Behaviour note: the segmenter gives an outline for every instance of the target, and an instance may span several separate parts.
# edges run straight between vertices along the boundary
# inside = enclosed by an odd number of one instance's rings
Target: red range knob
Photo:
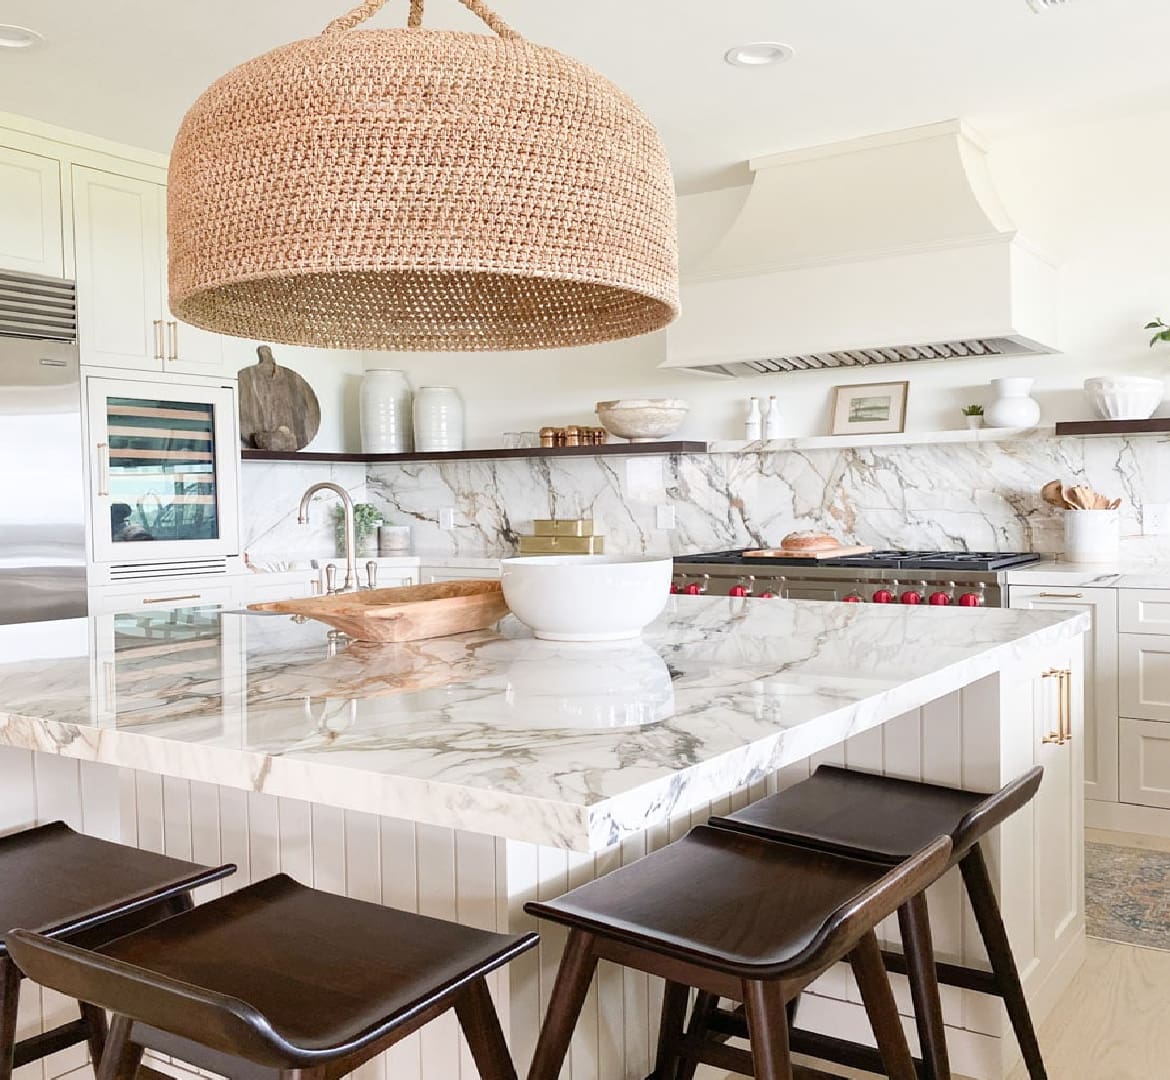
[[[978,607],[984,605],[984,600],[982,596],[976,593],[965,593],[960,596],[957,602],[960,606],[971,607]]]
[[[934,606],[949,606],[952,602],[952,597],[948,592],[940,592],[931,593],[928,603]]]
[[[742,585],[734,585],[729,591],[729,596],[734,597],[746,597],[750,595],[748,589]]]
[[[916,591],[908,591],[903,593],[900,598],[900,602],[904,605],[921,605],[923,601],[923,597],[921,593]]]
[[[847,595],[843,598],[843,602],[859,604],[863,602],[862,597],[855,593]]]
[[[758,598],[766,599],[767,598],[775,598],[776,594],[771,591],[765,591],[760,594]]]
[[[681,592],[677,583],[672,583],[670,586],[670,594],[675,595]]]
[[[892,591],[885,589],[880,589],[875,591],[872,597],[872,602],[879,604],[892,604],[897,602],[897,599]]]
[[[683,592],[688,595],[701,595],[701,587],[696,583],[690,583],[685,586]]]

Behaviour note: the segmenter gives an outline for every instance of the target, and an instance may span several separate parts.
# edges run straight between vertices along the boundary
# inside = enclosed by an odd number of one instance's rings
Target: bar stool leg
[[[87,1040],[91,1061],[96,1070],[104,1054],[105,1045],[108,1034],[106,1014],[102,1009],[87,1003],[80,1002],[80,1009],[81,1017],[86,1026],[87,1032]]]
[[[777,981],[744,981],[742,985],[756,1080],[792,1080],[792,1066],[789,1048],[787,1017],[782,984]]]
[[[21,977],[17,968],[7,957],[0,957],[0,1080],[10,1080],[13,1070],[13,1055],[16,1039],[16,1031],[20,984]]]
[[[917,1074],[898,1012],[875,933],[871,929],[848,956],[868,1015],[889,1080],[917,1080]]]
[[[98,1067],[96,1080],[133,1080],[137,1071],[143,1055],[143,1047],[130,1041],[132,1022],[130,1018],[118,1015],[113,1018],[105,1048]]]
[[[582,1007],[597,966],[597,957],[593,948],[593,936],[575,928],[570,933],[562,958],[528,1075],[528,1080],[557,1080],[566,1055]]]
[[[706,991],[699,991],[692,1010],[691,1019],[686,1031],[687,1037],[697,1037],[705,1040],[709,1029],[710,1018],[718,1006],[719,999],[716,995]],[[677,1080],[694,1080],[699,1063],[692,1058],[683,1057],[677,1068]]]
[[[481,978],[474,980],[456,1002],[455,1010],[481,1080],[516,1080],[516,1073],[495,1008],[485,981]]]
[[[931,1080],[951,1080],[951,1075],[927,905],[925,894],[918,894],[899,910],[899,922],[923,1059],[927,1064]]]
[[[960,862],[960,870],[989,959],[1031,1080],[1047,1080],[1047,1073],[1027,1002],[994,890],[980,846],[976,844]]]
[[[664,991],[664,996],[654,1069],[648,1080],[676,1080],[679,1059],[678,1047],[683,1035],[690,988],[682,984],[666,981]]]

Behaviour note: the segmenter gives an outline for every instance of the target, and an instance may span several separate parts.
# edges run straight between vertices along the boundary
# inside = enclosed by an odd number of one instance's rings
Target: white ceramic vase
[[[412,450],[412,394],[410,385],[402,371],[389,369],[370,369],[363,374],[360,395],[360,425],[362,450],[366,453],[403,453]]]
[[[992,380],[991,385],[997,395],[985,411],[985,423],[991,427],[1033,427],[1039,422],[1041,413],[1039,403],[1029,396],[1034,382],[1032,377],[1010,377]]]
[[[427,386],[419,389],[414,398],[414,439],[416,452],[441,452],[462,450],[464,446],[464,409],[461,397],[455,388],[446,386]]]

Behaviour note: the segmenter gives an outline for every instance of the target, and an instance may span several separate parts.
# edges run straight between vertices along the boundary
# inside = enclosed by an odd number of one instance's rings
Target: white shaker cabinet
[[[225,373],[223,338],[177,321],[167,307],[166,268],[165,188],[163,184],[76,165],[72,171],[79,317],[82,363],[87,365],[220,376]]]
[[[1117,628],[1118,616],[1118,590],[1105,588],[1065,588],[1011,586],[1011,604],[1012,608],[1088,611],[1092,619],[1092,627],[1085,639],[1085,675],[1084,746],[1085,797],[1093,800],[1114,801],[1118,798],[1118,740],[1119,736],[1118,681],[1119,661]]]
[[[60,163],[52,158],[12,148],[0,147],[0,269],[57,277],[64,276],[63,228]]]

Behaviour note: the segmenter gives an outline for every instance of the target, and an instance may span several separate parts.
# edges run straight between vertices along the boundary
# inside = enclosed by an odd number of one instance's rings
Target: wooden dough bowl
[[[328,624],[357,641],[386,643],[405,642],[482,630],[497,622],[509,612],[499,580],[464,580],[413,586],[398,587],[247,605],[251,611],[298,614]]]

